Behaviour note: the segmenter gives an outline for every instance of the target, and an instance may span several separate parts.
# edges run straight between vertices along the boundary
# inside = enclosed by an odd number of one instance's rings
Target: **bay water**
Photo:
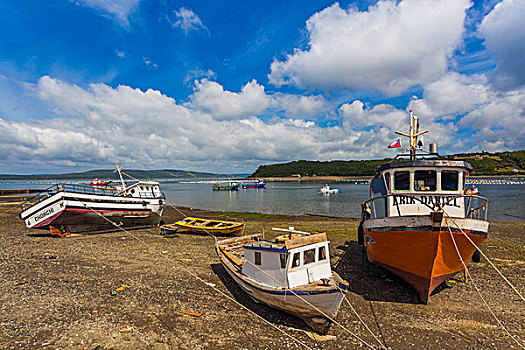
[[[355,218],[360,218],[360,203],[368,199],[368,185],[353,184],[346,182],[335,182],[329,183],[330,187],[341,189],[342,193],[327,195],[323,195],[318,192],[324,183],[307,181],[287,182],[268,182],[264,189],[240,189],[236,191],[212,191],[212,183],[195,181],[195,179],[181,179],[176,181],[170,180],[161,180],[161,190],[165,193],[167,201],[172,205],[217,211],[249,212],[269,214],[300,215],[308,214]],[[525,184],[479,184],[478,188],[482,197],[486,197],[489,201],[489,220],[500,222],[525,222]],[[0,189],[18,189],[23,188],[44,189],[60,181],[0,181]],[[83,181],[63,181],[78,183]],[[89,183],[90,179],[83,182]]]

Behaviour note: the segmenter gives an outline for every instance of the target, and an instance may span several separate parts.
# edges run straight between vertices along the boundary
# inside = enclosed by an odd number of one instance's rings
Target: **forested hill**
[[[16,175],[0,174],[0,180],[85,180],[97,178],[104,180],[116,180],[120,178],[116,170],[93,170],[79,173],[54,174],[24,175]],[[208,177],[214,177],[225,176],[210,173],[198,172],[191,172],[179,170],[142,170],[124,169],[123,171],[133,177],[141,180],[154,179],[185,178]]]
[[[279,164],[261,165],[250,177],[285,177],[298,174],[302,176],[370,176],[374,174],[376,168],[380,165],[390,160],[389,158],[380,160],[322,161],[310,161],[302,160]],[[471,164],[474,169],[470,175],[525,175],[525,150],[521,151],[493,153],[477,153],[459,154],[440,157],[444,159],[463,160]]]

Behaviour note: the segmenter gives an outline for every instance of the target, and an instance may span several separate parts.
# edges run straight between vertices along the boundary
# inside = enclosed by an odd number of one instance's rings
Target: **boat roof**
[[[315,234],[287,240],[283,243],[279,243],[266,241],[262,240],[253,242],[245,245],[244,247],[248,249],[264,250],[278,252],[286,252],[291,249],[297,248],[313,244],[327,241],[326,233],[318,233],[320,234]]]
[[[389,169],[401,168],[414,167],[455,167],[464,168],[468,170],[472,170],[473,168],[468,162],[462,161],[451,160],[433,159],[422,159],[418,160],[412,161],[392,162],[388,163],[382,165],[378,167],[377,172],[380,172]]]

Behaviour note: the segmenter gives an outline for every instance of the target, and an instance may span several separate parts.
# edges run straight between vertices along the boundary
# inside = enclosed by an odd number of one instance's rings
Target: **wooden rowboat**
[[[328,331],[332,320],[336,315],[340,305],[349,286],[339,275],[331,270],[326,234],[322,233],[303,237],[288,239],[283,243],[260,240],[260,235],[252,235],[221,240],[216,243],[216,249],[222,264],[227,272],[246,293],[256,300],[302,318],[313,329],[324,334]]]
[[[174,224],[170,225],[164,225],[163,228],[166,232],[174,233],[178,229],[194,232],[205,233],[209,233],[215,235],[227,235],[234,236],[238,235],[243,231],[245,224],[240,222],[215,220],[204,218],[187,217],[182,220],[178,221]]]

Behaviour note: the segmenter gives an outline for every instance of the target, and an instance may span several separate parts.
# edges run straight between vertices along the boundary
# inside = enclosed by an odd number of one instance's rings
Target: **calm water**
[[[356,218],[360,217],[360,203],[368,198],[368,186],[339,182],[330,183],[331,187],[341,189],[343,193],[330,195],[322,195],[318,193],[322,183],[299,182],[269,182],[266,189],[241,189],[237,191],[212,191],[210,183],[185,183],[170,181],[161,181],[161,188],[170,204],[209,210],[253,212],[272,214],[287,214],[291,215],[314,214]],[[490,221],[511,222],[525,222],[525,185],[477,185],[482,196],[489,199],[489,217]],[[27,188],[46,188],[56,182],[22,182],[0,181],[0,189]]]

